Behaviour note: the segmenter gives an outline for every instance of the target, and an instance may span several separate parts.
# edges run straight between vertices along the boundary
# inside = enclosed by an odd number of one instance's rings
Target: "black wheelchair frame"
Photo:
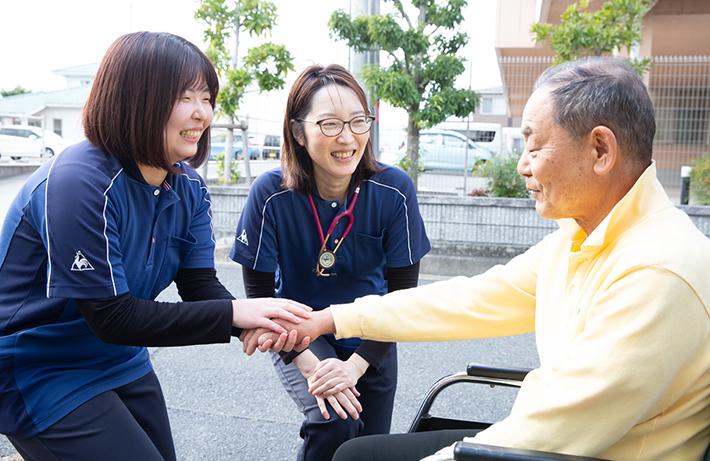
[[[515,368],[498,368],[472,363],[467,366],[466,372],[455,373],[444,377],[434,383],[426,394],[408,429],[409,433],[448,429],[484,429],[492,423],[471,421],[432,416],[429,412],[437,396],[448,387],[454,384],[467,383],[519,388],[523,380],[530,370]],[[546,460],[569,461],[605,461],[598,458],[570,455],[532,450],[499,447],[466,442],[458,442],[454,450],[455,460],[460,461],[542,461]]]

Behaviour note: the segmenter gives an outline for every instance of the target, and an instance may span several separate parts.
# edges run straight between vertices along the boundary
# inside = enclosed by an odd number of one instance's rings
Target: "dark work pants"
[[[84,403],[45,431],[31,438],[22,440],[9,439],[25,461],[124,461],[130,460],[151,461],[175,461],[176,457],[163,394],[156,375],[152,371],[145,376],[129,384],[99,395]]]
[[[460,441],[465,437],[473,437],[479,430],[447,430],[400,434],[376,435],[351,440],[343,444],[337,451],[332,461],[417,461],[435,453],[439,450]]]
[[[293,363],[285,365],[278,355],[272,353],[275,369],[284,387],[305,417],[299,433],[304,440],[297,457],[298,461],[319,461],[330,460],[338,447],[347,440],[364,435],[379,434],[387,434],[390,430],[397,380],[397,362],[395,345],[378,370],[370,366],[355,386],[361,395],[358,399],[363,408],[358,420],[354,420],[348,416],[347,420],[342,419],[328,406],[331,417],[327,421],[321,414],[315,398],[308,392],[308,382]],[[338,351],[322,337],[309,345],[309,349],[321,360],[333,357],[345,360],[351,355],[347,352]]]

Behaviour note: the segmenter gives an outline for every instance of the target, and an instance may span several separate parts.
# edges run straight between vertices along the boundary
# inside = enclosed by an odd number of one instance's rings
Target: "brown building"
[[[704,153],[710,153],[710,0],[656,0],[644,18],[641,45],[635,50],[622,50],[627,55],[653,58],[653,68],[644,76],[656,110],[657,131],[654,143],[654,155],[662,183],[670,188],[680,185],[680,168]],[[574,0],[498,0],[496,47],[507,111],[513,126],[519,126],[523,107],[532,90],[533,83],[543,70],[553,63],[553,53],[544,45],[536,45],[529,27],[536,22],[559,24],[561,15]],[[591,0],[587,11],[599,10],[605,0]]]

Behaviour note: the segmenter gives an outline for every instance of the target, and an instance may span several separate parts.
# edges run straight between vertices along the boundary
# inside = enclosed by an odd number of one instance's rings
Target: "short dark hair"
[[[653,106],[647,89],[638,73],[623,58],[605,57],[588,57],[579,60],[561,63],[548,69],[538,78],[534,88],[551,87],[552,108],[551,113],[553,122],[564,129],[575,139],[580,140],[596,126],[603,125],[610,129],[616,137],[622,154],[641,168],[645,169],[651,163],[653,140],[656,128]]]
[[[214,110],[219,85],[218,78],[213,66],[205,54],[193,44],[181,37],[167,33],[156,33],[143,31],[120,36],[109,48],[101,63],[83,112],[83,121],[86,138],[93,144],[123,160],[130,159],[139,164],[162,168],[174,174],[177,172],[168,155],[164,132],[176,102],[185,90],[196,84],[205,85],[209,88],[211,105]],[[210,130],[208,126],[200,138],[196,155],[186,161],[195,168],[204,163],[209,154]]]
[[[319,65],[313,65],[304,70],[296,80],[291,88],[288,96],[283,126],[283,148],[281,161],[284,178],[283,186],[291,190],[308,194],[314,187],[313,163],[305,147],[299,144],[291,128],[291,123],[295,123],[295,129],[299,130],[301,137],[305,138],[305,133],[302,121],[311,110],[314,95],[322,88],[331,85],[341,86],[353,90],[361,103],[365,111],[369,113],[368,109],[367,98],[364,91],[353,76],[346,69],[339,65],[332,64],[326,67]],[[352,182],[357,183],[368,178],[380,169],[374,156],[371,139],[368,139],[362,158],[353,174]]]

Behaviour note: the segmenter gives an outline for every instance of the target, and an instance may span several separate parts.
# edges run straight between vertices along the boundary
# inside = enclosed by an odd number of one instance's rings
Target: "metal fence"
[[[667,56],[653,58],[653,66],[645,77],[656,111],[657,131],[654,144],[654,153],[660,181],[668,189],[678,189],[681,183],[680,169],[710,150],[710,56]],[[507,127],[503,126],[496,132],[486,131],[487,135],[501,136],[500,146],[510,146],[505,137],[518,135],[522,111],[537,77],[553,63],[551,57],[502,57],[498,60],[506,111]],[[256,138],[256,144],[263,144],[267,135],[281,137],[286,91],[272,94],[249,94],[243,104],[249,120],[249,135]],[[419,181],[419,195],[467,195],[475,189],[485,189],[486,182],[463,169],[464,158],[446,158],[442,156],[443,162],[451,164],[460,163],[461,167],[457,169],[439,170],[431,168],[421,174]],[[406,140],[406,113],[382,103],[379,112],[379,157],[391,163]],[[462,146],[444,145],[445,140],[441,140],[443,152],[462,157]],[[436,145],[422,146],[421,156],[433,158]],[[478,145],[486,145],[484,138],[468,134]],[[451,119],[451,123],[465,128],[467,120]],[[484,122],[479,113],[471,117],[474,122]],[[464,128],[457,128],[458,133],[464,133]]]
[[[652,67],[644,78],[654,105],[657,129],[654,141],[654,158],[657,164],[659,179],[666,188],[679,188],[681,183],[680,170],[682,166],[692,165],[693,160],[710,151],[710,56],[658,56],[653,58]],[[532,92],[533,85],[538,76],[553,62],[551,57],[504,57],[499,59],[499,65],[504,86],[504,93],[511,119],[519,122],[525,102]]]

